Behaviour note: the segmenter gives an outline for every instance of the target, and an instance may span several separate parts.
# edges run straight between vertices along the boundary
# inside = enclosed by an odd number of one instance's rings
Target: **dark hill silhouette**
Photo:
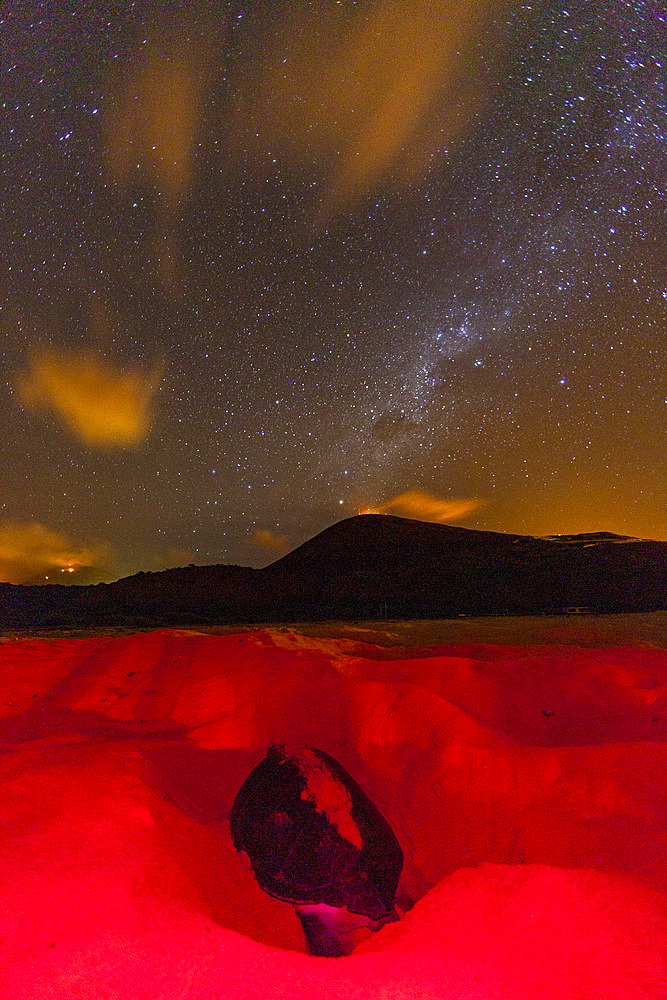
[[[250,622],[375,617],[412,618],[506,613],[535,614],[580,607],[600,612],[649,611],[667,607],[667,542],[634,539],[603,532],[542,538],[467,529],[386,515],[367,514],[339,521],[264,569],[219,565],[140,573],[113,583],[87,586],[17,586],[0,583],[0,628],[93,626],[98,624],[137,625],[188,624],[222,621]]]
[[[297,595],[299,606],[326,609],[330,613],[351,616],[425,617],[457,614],[538,613],[578,606],[605,612],[627,610],[652,610],[667,604],[667,543],[631,539],[605,532],[544,538],[482,531],[369,513],[338,522],[260,572],[275,581],[276,601],[280,592],[292,603]]]

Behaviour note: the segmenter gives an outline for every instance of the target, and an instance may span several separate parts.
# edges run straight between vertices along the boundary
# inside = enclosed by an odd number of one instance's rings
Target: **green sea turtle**
[[[231,814],[231,829],[234,846],[248,859],[259,885],[272,896],[292,903],[301,921],[310,954],[334,957],[349,954],[361,939],[397,917],[394,901],[403,864],[403,852],[388,822],[357,783],[332,756],[314,747],[274,745],[249,775],[236,795]]]

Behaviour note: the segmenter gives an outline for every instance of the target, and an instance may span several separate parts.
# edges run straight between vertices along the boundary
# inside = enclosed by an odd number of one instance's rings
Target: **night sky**
[[[0,320],[2,471],[0,482],[0,579],[21,582],[89,582],[195,562],[263,566],[337,520],[367,509],[478,528],[537,535],[603,530],[647,538],[667,539],[665,435],[665,316],[667,312],[665,43],[667,19],[659,0],[579,0],[570,4],[413,0],[213,3],[32,3],[2,3],[0,62]]]

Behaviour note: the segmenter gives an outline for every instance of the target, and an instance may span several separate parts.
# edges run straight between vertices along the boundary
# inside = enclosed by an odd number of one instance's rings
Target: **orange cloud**
[[[284,554],[288,551],[288,545],[287,538],[284,534],[280,535],[276,535],[268,529],[255,529],[254,533],[249,543],[254,546],[267,550],[276,556],[280,556]]]
[[[147,39],[141,39],[140,47],[120,70],[121,77],[111,84],[112,97],[102,120],[102,158],[111,177],[123,194],[127,188],[135,195],[138,188],[149,188],[155,203],[155,232],[145,247],[147,259],[163,289],[171,295],[184,292],[177,234],[180,208],[192,190],[195,179],[195,155],[206,96],[210,89],[214,32],[195,27],[196,15],[186,9],[178,15],[181,24],[174,27],[170,16],[168,28],[161,32],[157,30]]]
[[[139,444],[148,436],[151,420],[150,401],[161,377],[159,369],[145,375],[137,369],[117,366],[89,351],[72,351],[40,349],[31,356],[28,371],[21,375],[18,382],[20,396],[24,405],[57,413],[70,429],[88,445],[100,447],[125,447]]]
[[[133,63],[134,67],[117,90],[116,97],[104,119],[103,141],[105,161],[114,179],[122,186],[149,177],[167,208],[174,211],[192,186],[194,153],[198,125],[208,76],[208,53],[204,46],[188,39],[178,31],[168,38],[152,38],[142,49],[142,58]]]
[[[481,501],[473,498],[467,499],[441,498],[420,489],[411,489],[388,500],[374,509],[366,512],[377,513],[393,513],[416,519],[441,523],[445,523],[466,517],[481,507]]]
[[[110,547],[105,543],[83,546],[77,545],[60,532],[51,530],[36,522],[30,523],[4,522],[0,524],[0,581],[17,584],[44,583],[47,576],[52,583],[72,582],[82,570],[102,569],[108,565],[110,558]]]
[[[245,150],[254,151],[268,166],[276,155],[285,157],[297,171],[312,170],[313,163],[328,175],[330,208],[366,193],[374,184],[390,175],[394,183],[407,184],[424,175],[443,146],[457,140],[483,98],[479,84],[480,74],[468,73],[468,54],[488,10],[487,0],[458,0],[444,5],[441,0],[381,0],[351,17],[348,7],[312,4],[292,15],[285,14],[270,51],[255,53],[252,72],[239,82],[240,97],[230,136]]]

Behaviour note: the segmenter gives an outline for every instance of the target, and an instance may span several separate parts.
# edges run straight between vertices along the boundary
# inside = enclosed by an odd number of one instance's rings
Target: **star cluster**
[[[654,0],[486,5],[479,0],[449,7],[429,0],[266,5],[250,2],[102,3],[4,5],[0,26],[1,328],[3,469],[0,497],[0,578],[81,582],[190,562],[262,565],[343,516],[368,508],[426,517],[418,502],[400,508],[400,497],[428,496],[468,527],[533,534],[603,530],[666,539],[664,419],[667,292],[665,242],[665,14]]]

